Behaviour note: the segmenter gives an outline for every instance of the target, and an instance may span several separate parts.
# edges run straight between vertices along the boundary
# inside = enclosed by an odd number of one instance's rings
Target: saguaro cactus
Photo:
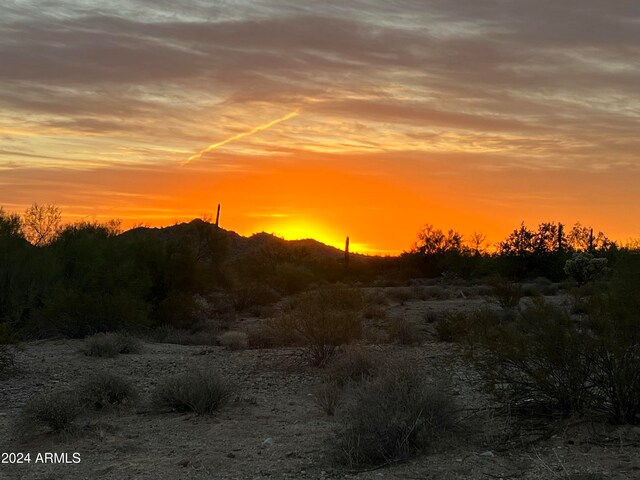
[[[349,263],[349,244],[350,240],[348,235],[346,238],[345,247],[345,267],[348,267]]]

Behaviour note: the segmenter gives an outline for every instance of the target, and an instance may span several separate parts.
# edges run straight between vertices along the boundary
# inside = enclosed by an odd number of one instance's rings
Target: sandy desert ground
[[[145,341],[143,353],[106,358],[86,357],[79,351],[84,340],[54,339],[23,344],[15,353],[19,374],[0,382],[0,439],[2,452],[31,452],[30,464],[0,464],[0,479],[170,479],[317,479],[321,478],[384,479],[627,479],[640,478],[640,428],[625,426],[617,427],[574,419],[558,421],[544,438],[531,439],[507,434],[511,420],[494,408],[491,399],[482,393],[479,378],[462,356],[458,345],[438,341],[427,318],[434,313],[492,305],[493,299],[478,294],[443,300],[411,300],[384,305],[389,317],[401,315],[415,323],[421,333],[421,342],[410,346],[393,344],[363,345],[365,350],[386,359],[403,357],[421,369],[427,379],[436,379],[451,397],[459,413],[454,427],[417,458],[381,468],[355,471],[337,464],[329,452],[336,431],[343,421],[340,408],[334,416],[327,416],[314,400],[314,390],[322,380],[323,370],[302,365],[292,348],[229,350],[220,346],[182,345]],[[78,422],[77,431],[56,435],[45,431],[19,432],[14,425],[21,408],[35,394],[65,385],[74,385],[83,378],[103,369],[132,379],[142,395],[138,406],[85,414]],[[160,412],[148,406],[147,399],[160,378],[196,370],[216,370],[234,386],[232,400],[214,415],[202,416],[191,413]],[[32,459],[44,452],[79,453],[81,462],[73,464],[36,464]]]

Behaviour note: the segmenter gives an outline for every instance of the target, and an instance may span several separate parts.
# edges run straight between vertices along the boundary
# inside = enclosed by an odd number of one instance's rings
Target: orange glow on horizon
[[[545,221],[563,222],[568,228],[578,221],[603,231],[611,238],[623,242],[639,236],[625,220],[635,207],[626,200],[634,184],[633,176],[616,180],[615,191],[594,188],[595,180],[606,179],[606,172],[591,173],[559,172],[552,177],[546,172],[483,171],[449,159],[411,164],[408,160],[367,155],[349,156],[347,161],[339,155],[309,155],[293,158],[279,156],[265,157],[253,163],[251,158],[220,154],[214,163],[205,157],[189,169],[178,166],[98,169],[67,171],[51,169],[6,171],[1,183],[4,191],[10,193],[15,201],[1,203],[7,211],[21,212],[32,203],[55,203],[62,211],[66,221],[121,219],[124,229],[141,224],[155,227],[166,226],[215,213],[217,204],[222,203],[220,226],[246,236],[262,231],[290,239],[312,238],[340,249],[344,248],[345,236],[351,237],[351,251],[368,254],[397,254],[410,249],[421,226],[428,223],[443,230],[454,229],[466,235],[483,231],[491,244],[500,241],[523,221],[532,228]],[[235,165],[234,170],[218,169],[220,164]]]

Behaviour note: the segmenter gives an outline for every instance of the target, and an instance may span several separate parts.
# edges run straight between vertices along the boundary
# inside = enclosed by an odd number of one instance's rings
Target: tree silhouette
[[[41,205],[34,203],[31,207],[27,208],[22,218],[22,228],[25,238],[31,243],[36,246],[41,246],[51,243],[56,237],[60,231],[61,217],[61,213],[58,207],[53,204]]]

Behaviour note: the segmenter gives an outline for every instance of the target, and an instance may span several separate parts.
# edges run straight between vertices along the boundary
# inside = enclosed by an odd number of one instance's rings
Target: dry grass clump
[[[178,376],[171,377],[164,380],[158,385],[153,395],[153,404],[159,408],[167,408],[181,412],[193,412],[201,415],[213,413],[226,404],[230,397],[231,391],[226,381],[215,372],[206,372],[197,371]]]
[[[329,416],[333,416],[335,413],[342,400],[343,389],[342,386],[333,381],[323,382],[316,387],[313,392],[314,399],[317,405]]]
[[[362,383],[355,393],[355,400],[344,413],[343,425],[338,432],[334,447],[337,460],[352,467],[387,464],[415,455],[425,448],[439,434],[453,425],[454,419],[453,405],[450,399],[431,385],[425,384],[419,373],[406,365],[400,368],[392,368],[380,375]]]
[[[237,331],[227,331],[218,337],[218,341],[220,345],[225,347],[231,350],[235,350],[246,349],[248,346],[248,337],[245,332]]]
[[[105,357],[114,357],[120,354],[131,354],[140,353],[143,348],[140,340],[128,334],[122,333],[116,333],[111,332],[107,333],[99,333],[86,338],[83,346],[81,350],[86,356]]]
[[[80,385],[79,396],[83,404],[90,408],[98,410],[115,406],[130,406],[135,404],[138,398],[138,392],[131,381],[110,372],[102,371],[93,375]]]
[[[55,432],[69,431],[73,428],[75,420],[79,417],[83,410],[82,406],[76,393],[68,390],[55,390],[40,395],[32,399],[21,411],[17,426],[17,429],[21,435],[32,433],[36,430],[42,427],[46,427]]]

